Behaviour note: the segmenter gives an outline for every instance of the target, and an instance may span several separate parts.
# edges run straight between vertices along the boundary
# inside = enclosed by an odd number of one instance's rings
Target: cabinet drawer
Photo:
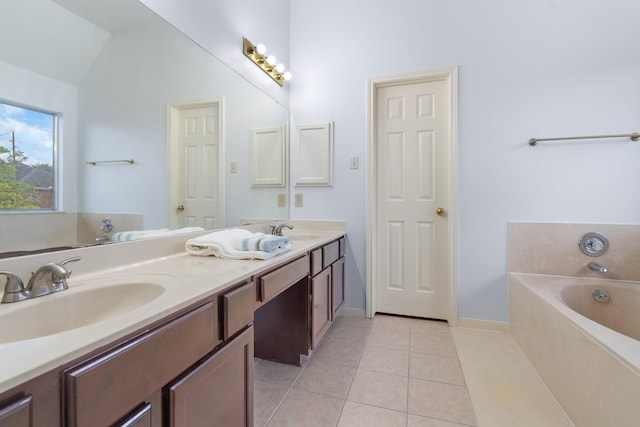
[[[306,255],[274,271],[263,276],[259,279],[260,287],[260,301],[266,302],[280,293],[309,274],[309,257]]]
[[[2,407],[0,407],[0,427],[28,427],[34,425],[31,418],[32,406],[32,396],[28,395]]]
[[[150,427],[152,424],[152,407],[150,403],[148,403],[135,410],[133,414],[129,416],[124,420],[118,423],[116,427]]]
[[[338,240],[333,242],[322,247],[323,253],[323,268],[327,267],[333,263],[339,258],[340,252],[340,245]]]
[[[223,308],[223,339],[226,340],[246,326],[253,322],[254,310],[254,303],[255,295],[254,282],[252,281],[222,296]]]
[[[338,240],[339,244],[339,257],[343,257],[345,254],[345,238],[343,237]]]
[[[210,301],[184,315],[120,345],[78,366],[71,368],[65,372],[65,382],[67,417],[67,426],[79,426],[111,425],[147,397],[187,369],[196,361],[211,351],[216,344],[218,336],[217,319],[214,302]]]
[[[322,248],[314,249],[311,253],[311,276],[314,276],[321,272],[323,268],[322,261]]]

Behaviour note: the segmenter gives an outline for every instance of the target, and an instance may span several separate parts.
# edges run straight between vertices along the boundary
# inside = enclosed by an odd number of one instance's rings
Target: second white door
[[[219,211],[221,203],[219,185],[220,176],[219,167],[220,146],[219,135],[219,104],[180,109],[178,113],[178,137],[176,142],[179,146],[178,153],[179,158],[177,164],[179,165],[175,178],[179,180],[176,187],[178,193],[176,211],[178,227],[185,227],[198,226],[207,229],[219,228],[223,226],[219,218]]]
[[[376,147],[377,170],[376,243],[376,312],[440,319],[447,319],[447,305],[450,238],[448,228],[447,211],[449,204],[449,147],[451,138],[449,134],[450,108],[446,80],[381,86],[377,88]]]

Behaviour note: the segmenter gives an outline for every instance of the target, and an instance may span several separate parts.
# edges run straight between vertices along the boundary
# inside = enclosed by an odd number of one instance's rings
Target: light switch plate
[[[284,193],[279,193],[278,196],[277,201],[278,199],[278,207],[286,207],[286,194]]]
[[[355,156],[350,158],[350,168],[353,169],[358,169],[359,167],[359,157],[357,156]]]
[[[303,207],[303,194],[301,193],[296,193],[295,196],[295,207]]]
[[[234,174],[237,173],[237,162],[231,162],[230,168],[230,172]]]

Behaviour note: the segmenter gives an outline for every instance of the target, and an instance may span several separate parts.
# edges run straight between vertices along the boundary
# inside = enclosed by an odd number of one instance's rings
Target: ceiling
[[[32,0],[26,1],[0,0],[0,8],[4,15],[13,19],[5,19],[0,27],[0,57],[4,62],[75,85],[79,84],[89,68],[111,35],[117,32],[152,23],[161,19],[136,0]]]

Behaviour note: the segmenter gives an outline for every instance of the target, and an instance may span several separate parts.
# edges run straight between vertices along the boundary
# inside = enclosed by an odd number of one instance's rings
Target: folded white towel
[[[293,247],[289,244],[270,252],[259,250],[240,250],[236,248],[237,242],[252,238],[253,234],[249,231],[241,229],[229,229],[211,233],[188,240],[185,245],[186,250],[190,255],[207,256],[212,255],[217,257],[231,259],[259,259],[266,260],[289,250]]]
[[[186,227],[174,230],[166,229],[144,230],[117,232],[112,234],[111,240],[115,242],[120,242],[143,239],[166,236],[183,234],[200,231],[204,231],[204,228],[198,227]]]

